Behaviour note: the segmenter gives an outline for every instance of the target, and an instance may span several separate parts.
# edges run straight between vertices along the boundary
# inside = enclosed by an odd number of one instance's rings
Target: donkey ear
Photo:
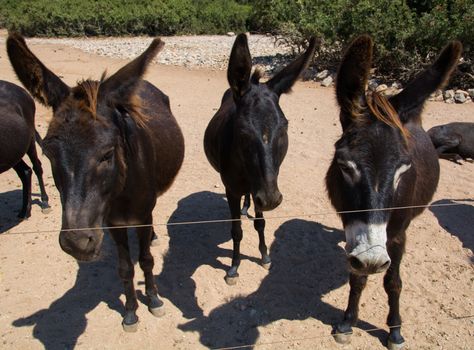
[[[302,72],[307,69],[314,55],[315,50],[316,46],[316,41],[315,37],[311,37],[307,50],[301,55],[278,73],[271,79],[267,83],[268,87],[272,90],[278,95],[289,92],[296,81],[299,77]]]
[[[250,75],[252,66],[251,57],[248,45],[247,36],[243,33],[238,35],[235,41],[231,52],[227,74],[228,81],[235,100],[239,100],[250,87]]]
[[[55,110],[69,94],[70,90],[68,86],[57,76],[46,67],[28,48],[24,39],[20,34],[10,32],[7,41],[7,52],[11,63],[18,78],[27,89],[38,101],[47,106],[51,106]]]
[[[392,97],[390,101],[398,113],[402,122],[405,123],[413,118],[418,117],[425,101],[435,90],[444,86],[448,81],[457,64],[462,53],[462,44],[458,41],[453,41],[446,46],[440,54],[435,62],[427,69],[420,73],[405,87],[401,93]]]
[[[373,48],[373,40],[367,35],[362,35],[353,40],[345,53],[338,72],[336,82],[336,92],[337,100],[341,108],[341,121],[343,128],[347,125],[348,121],[342,119],[342,114],[347,114],[352,115],[355,111],[357,114],[358,108],[362,105],[365,98],[365,89],[369,75],[372,62]]]
[[[155,38],[146,50],[142,54],[120,69],[114,74],[101,83],[99,89],[99,99],[101,102],[104,100],[117,102],[124,101],[128,102],[134,94],[148,66],[158,52],[162,50],[164,43],[160,38]]]

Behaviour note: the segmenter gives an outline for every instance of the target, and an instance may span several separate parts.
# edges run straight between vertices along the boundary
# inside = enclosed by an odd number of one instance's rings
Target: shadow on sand
[[[190,319],[203,316],[203,310],[198,306],[195,295],[196,285],[192,277],[194,273],[200,266],[208,265],[216,269],[221,269],[223,279],[229,266],[225,265],[218,261],[218,257],[228,257],[230,262],[232,251],[217,246],[231,239],[230,231],[231,223],[216,223],[168,226],[169,244],[168,250],[163,259],[162,272],[157,277],[157,283],[159,294],[173,303],[182,313],[185,318]],[[169,219],[169,223],[193,221],[204,221],[219,218],[230,218],[229,208],[224,195],[203,191],[191,195],[179,201],[177,208]],[[242,259],[248,259],[258,264],[258,258],[242,255]]]
[[[348,278],[344,251],[337,244],[345,239],[341,231],[326,227],[318,223],[301,220],[292,220],[282,224],[275,234],[275,239],[270,249],[273,266],[257,291],[247,296],[237,298],[212,310],[207,318],[203,314],[203,310],[197,305],[195,292],[197,287],[191,276],[199,266],[208,265],[225,271],[227,267],[218,262],[217,258],[223,256],[230,257],[231,252],[217,246],[230,238],[230,223],[168,227],[170,239],[168,253],[165,257],[162,272],[157,278],[160,295],[168,299],[181,310],[185,317],[192,320],[179,326],[183,331],[199,331],[201,343],[208,347],[236,346],[255,343],[259,336],[258,327],[283,319],[294,320],[302,320],[313,317],[330,326],[342,318],[342,311],[322,301],[324,295],[346,283]],[[222,196],[208,192],[200,192],[187,197],[179,202],[178,208],[170,219],[170,222],[228,217],[228,208]],[[358,326],[363,329],[375,328],[372,324],[360,321]],[[371,334],[381,340],[388,335],[383,331]]]
[[[0,234],[6,232],[12,228],[16,226],[24,220],[18,218],[18,213],[20,212],[22,205],[22,189],[19,190],[14,190],[2,193],[0,193]],[[32,193],[32,206],[37,205],[41,206],[40,195],[39,193]]]
[[[469,249],[474,253],[474,206],[460,202],[474,202],[472,199],[442,199],[431,204],[450,204],[457,203],[460,205],[441,207],[429,207],[438,220],[440,226],[444,228],[449,233],[459,238],[463,245],[463,247]],[[474,255],[471,259],[471,262],[474,263]]]
[[[114,244],[106,233],[104,237],[103,250],[103,257],[100,261],[89,263],[79,263],[76,279],[74,286],[61,297],[55,301],[46,309],[40,310],[31,315],[15,320],[13,326],[18,327],[33,326],[33,336],[41,342],[46,349],[72,349],[76,346],[79,336],[84,333],[87,327],[87,320],[86,315],[97,307],[99,303],[105,302],[109,308],[120,313],[124,313],[124,308],[119,298],[123,290],[122,285],[118,276]],[[58,254],[62,253],[58,245]]]

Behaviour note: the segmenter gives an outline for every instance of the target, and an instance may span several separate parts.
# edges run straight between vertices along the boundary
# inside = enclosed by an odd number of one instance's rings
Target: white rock
[[[320,72],[316,75],[317,80],[322,80],[329,76],[329,72],[328,70],[324,70]]]
[[[374,80],[369,80],[368,85],[368,89],[372,91],[375,91],[379,84]]]
[[[454,99],[455,92],[453,91],[455,90],[447,90],[444,92],[444,96],[445,100],[450,99]]]
[[[321,83],[321,85],[325,87],[329,87],[333,82],[333,78],[330,76],[326,77]]]
[[[235,36],[235,33],[233,32],[227,32],[226,35],[231,37]]]
[[[465,96],[463,92],[460,92],[456,91],[454,98],[455,102],[458,103],[464,103],[466,100],[466,94]]]
[[[466,90],[468,91],[470,97],[473,98],[474,98],[474,89],[470,89]]]
[[[377,86],[375,90],[377,92],[381,92],[387,89],[388,88],[386,84],[382,84],[378,86]]]
[[[392,83],[391,87],[395,89],[400,89],[402,88],[402,84],[398,82],[393,82],[395,83]]]
[[[447,98],[446,100],[445,98],[445,103],[450,104],[454,104],[455,102],[454,98]]]

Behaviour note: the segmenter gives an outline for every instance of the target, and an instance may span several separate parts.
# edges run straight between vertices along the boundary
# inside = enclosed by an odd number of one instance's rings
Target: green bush
[[[28,36],[71,36],[94,35],[139,35],[208,34],[220,34],[230,31],[246,31],[246,22],[251,10],[251,6],[237,3],[233,0],[134,0],[102,0],[88,1],[66,0],[0,0],[0,6],[2,13],[0,19],[0,25],[12,30],[18,31]]]
[[[366,33],[371,35],[376,43],[374,66],[378,68],[377,73],[385,77],[407,81],[437,54],[449,40],[457,39],[463,42],[465,62],[461,68],[466,72],[474,74],[474,3],[470,0],[330,0],[262,0],[255,4],[250,21],[251,25],[273,33],[297,51],[301,50],[311,35],[315,35],[321,39],[322,44],[318,51],[319,56],[316,61],[320,68],[334,68],[341,56],[343,47],[356,35]],[[474,83],[468,75],[464,75],[472,81],[454,79],[453,85],[466,86]]]
[[[472,0],[256,0],[91,0],[87,1],[69,0],[0,0],[0,26],[19,31],[28,36],[139,35],[220,34],[230,31],[239,32],[250,30],[256,32],[269,32],[276,35],[277,39],[293,48],[295,52],[304,48],[310,36],[315,35],[322,41],[316,62],[322,68],[335,68],[340,60],[342,48],[357,34],[369,33],[376,42],[375,65],[381,75],[406,81],[435,55],[449,40],[458,39],[463,42],[465,63],[459,68],[468,74],[454,82],[460,86],[472,86],[474,73],[474,4]]]

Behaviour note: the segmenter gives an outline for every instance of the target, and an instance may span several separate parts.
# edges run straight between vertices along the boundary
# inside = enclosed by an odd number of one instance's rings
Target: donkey
[[[326,176],[327,191],[332,204],[341,217],[346,237],[346,248],[350,272],[350,289],[349,302],[342,322],[336,326],[333,332],[337,342],[347,342],[358,319],[358,306],[361,294],[366,284],[368,275],[386,271],[384,278],[384,288],[388,295],[389,311],[387,323],[390,328],[388,343],[389,349],[400,349],[405,341],[401,334],[401,320],[399,312],[399,299],[402,286],[399,269],[404,249],[407,229],[412,219],[423,211],[422,207],[405,208],[409,206],[424,206],[431,200],[439,181],[439,164],[437,154],[427,134],[422,127],[421,116],[424,102],[431,93],[446,83],[456,66],[462,50],[460,42],[452,42],[444,49],[433,65],[416,76],[402,92],[388,100],[379,94],[365,95],[365,89],[372,61],[373,43],[369,36],[360,36],[354,40],[347,50],[340,66],[336,82],[336,94],[340,110],[340,121],[343,134],[335,144],[335,154]],[[402,207],[397,210],[385,208]]]
[[[462,165],[462,160],[467,160],[471,162],[474,158],[474,123],[464,122],[454,122],[448,124],[436,126],[428,130],[428,133],[438,153],[439,158],[449,160]]]
[[[22,207],[18,215],[19,218],[24,219],[31,216],[31,181],[32,169],[21,159],[26,153],[30,159],[35,173],[38,179],[41,193],[42,209],[43,213],[50,212],[49,200],[42,177],[43,173],[42,165],[37,155],[35,140],[41,143],[41,139],[39,135],[36,131],[34,122],[35,116],[35,105],[33,100],[26,90],[12,83],[5,81],[0,81],[0,174],[12,168],[14,169],[20,178],[23,186],[23,194]]]
[[[71,89],[57,76],[43,65],[27,46],[23,38],[17,34],[10,34],[7,40],[7,50],[10,60],[19,79],[37,100],[53,109],[53,117],[44,141],[44,153],[50,159],[55,183],[60,193],[62,208],[62,226],[59,236],[59,242],[62,249],[78,260],[87,261],[95,260],[99,255],[104,233],[102,226],[121,226],[109,230],[118,250],[119,273],[124,285],[126,299],[123,326],[125,331],[136,331],[138,319],[136,312],[138,305],[133,282],[134,267],[130,257],[126,225],[139,225],[136,229],[139,241],[139,264],[145,275],[145,285],[149,311],[157,317],[163,314],[163,303],[159,298],[153,276],[154,259],[150,252],[150,243],[152,235],[152,211],[155,206],[157,197],[170,187],[181,166],[184,155],[184,140],[180,129],[171,112],[168,97],[153,85],[141,79],[147,67],[165,43],[156,38],[141,55],[108,78],[103,75],[100,81],[84,80]]]
[[[206,128],[204,139],[204,147],[207,158],[215,170],[220,173],[225,188],[232,219],[233,258],[231,267],[226,273],[226,282],[231,285],[236,283],[239,275],[237,271],[240,264],[240,243],[242,236],[240,217],[240,204],[242,196],[245,196],[242,215],[246,215],[250,202],[250,194],[254,203],[256,220],[254,220],[254,228],[258,231],[262,266],[268,270],[271,263],[264,237],[265,222],[262,213],[276,208],[282,201],[282,195],[278,189],[277,180],[280,166],[287,152],[288,144],[287,126],[288,122],[279,105],[279,96],[289,91],[302,72],[307,68],[314,54],[316,42],[313,37],[305,53],[299,57],[265,83],[260,83],[261,72],[257,69],[251,77],[252,64],[246,34],[239,34],[236,39],[231,52],[227,74],[230,87],[224,94],[220,107]]]

